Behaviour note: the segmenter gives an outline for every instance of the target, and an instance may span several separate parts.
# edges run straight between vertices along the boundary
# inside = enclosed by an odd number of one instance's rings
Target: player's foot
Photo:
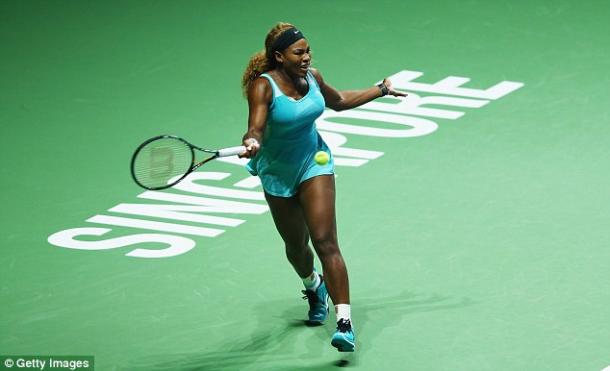
[[[339,352],[354,352],[355,348],[355,335],[351,325],[351,320],[341,319],[337,323],[337,330],[333,335],[331,341],[331,345],[337,348]]]
[[[320,276],[321,283],[315,291],[311,290],[303,290],[302,293],[304,294],[303,299],[307,299],[309,303],[308,320],[309,324],[317,325],[321,324],[325,321],[328,316],[329,310],[328,299],[329,301],[329,295],[324,281],[322,276]]]

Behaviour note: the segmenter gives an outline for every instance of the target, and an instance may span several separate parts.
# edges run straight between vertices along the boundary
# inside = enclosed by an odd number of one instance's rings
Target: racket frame
[[[219,150],[210,150],[195,146],[184,139],[175,135],[158,135],[147,140],[140,144],[132,156],[130,167],[132,177],[136,184],[145,189],[150,190],[161,190],[170,188],[178,183],[194,171],[204,164],[214,159],[218,158],[220,153]],[[141,150],[143,148],[150,143],[160,139],[175,139],[181,141],[189,147],[191,152],[191,163],[190,167],[180,178],[173,182],[166,185],[155,187],[148,187],[140,183],[135,175],[134,167],[136,158]],[[213,155],[199,162],[195,163],[195,150],[196,150]]]

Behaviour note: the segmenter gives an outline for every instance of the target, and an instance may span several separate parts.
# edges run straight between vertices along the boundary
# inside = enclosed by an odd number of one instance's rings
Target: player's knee
[[[322,236],[314,238],[312,236],[312,241],[318,255],[320,259],[328,258],[335,256],[340,256],[340,251],[337,243],[336,238],[330,235],[325,235],[327,236]]]

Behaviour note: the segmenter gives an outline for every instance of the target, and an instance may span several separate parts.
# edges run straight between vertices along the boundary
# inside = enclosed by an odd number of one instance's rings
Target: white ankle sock
[[[311,275],[305,278],[302,278],[303,282],[304,285],[307,290],[310,290],[315,291],[321,282],[320,277],[314,269],[314,270]]]
[[[335,305],[336,316],[337,322],[341,319],[346,319],[351,321],[351,311],[350,304],[337,304],[339,305]]]

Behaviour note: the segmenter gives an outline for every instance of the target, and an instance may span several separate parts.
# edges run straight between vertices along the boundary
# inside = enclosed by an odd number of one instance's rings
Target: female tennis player
[[[300,30],[287,23],[278,23],[266,36],[264,49],[251,58],[242,78],[242,86],[249,105],[248,129],[242,140],[247,151],[240,156],[250,158],[247,168],[251,174],[259,176],[276,227],[284,242],[287,258],[303,281],[305,288],[304,293],[309,302],[308,320],[313,324],[322,324],[328,316],[328,295],[335,305],[337,328],[330,343],[341,352],[352,352],[355,348],[355,337],[351,322],[348,275],[345,263],[338,246],[335,215],[334,161],[330,150],[317,131],[314,122],[327,107],[337,111],[353,108],[385,95],[406,96],[404,93],[394,90],[389,80],[366,89],[349,91],[338,91],[325,82],[320,72],[312,68],[310,47]],[[322,265],[323,276],[315,270],[313,253],[309,245],[310,239]],[[328,163],[316,163],[313,156],[321,150],[329,155]]]

